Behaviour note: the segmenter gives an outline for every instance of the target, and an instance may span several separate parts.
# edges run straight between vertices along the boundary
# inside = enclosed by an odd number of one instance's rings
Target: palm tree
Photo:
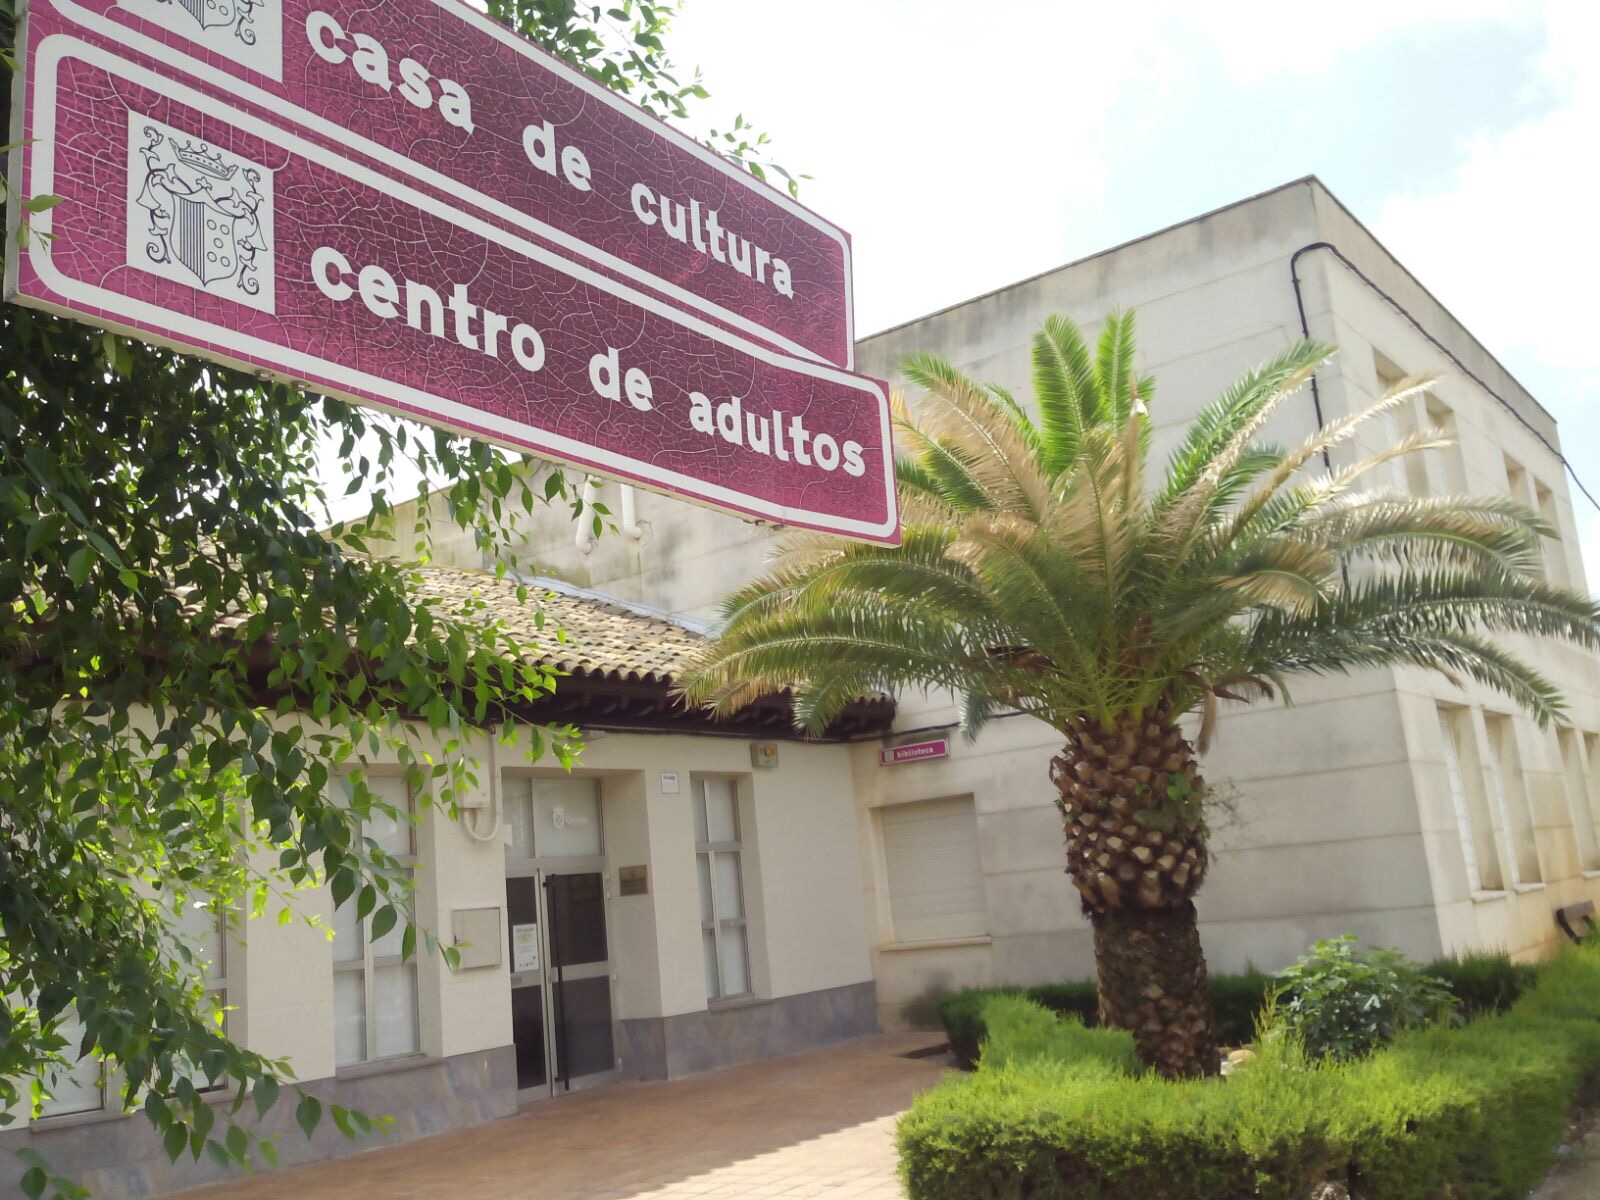
[[[1509,695],[1545,726],[1562,711],[1556,689],[1492,638],[1507,632],[1600,646],[1600,608],[1534,574],[1544,524],[1509,498],[1413,497],[1367,486],[1379,465],[1446,444],[1432,431],[1404,438],[1374,456],[1339,468],[1329,451],[1427,386],[1413,379],[1290,450],[1257,440],[1269,417],[1332,353],[1303,341],[1244,376],[1198,415],[1155,486],[1146,486],[1152,380],[1135,377],[1133,315],[1111,315],[1093,353],[1070,320],[1050,318],[1032,342],[1036,418],[1000,387],[978,385],[932,354],[912,357],[903,374],[926,394],[914,413],[896,404],[903,542],[890,548],[806,535],[785,542],[770,574],[726,599],[723,629],[682,684],[689,699],[727,712],[775,690],[794,689],[797,721],[819,732],[848,700],[873,691],[934,686],[959,695],[969,735],[1004,707],[1048,722],[1065,740],[1050,769],[1065,827],[1066,867],[1093,925],[1102,1020],[1133,1032],[1145,1060],[1170,1077],[1216,1072],[1214,1021],[1192,899],[1207,873],[1206,784],[1198,766],[1221,700],[1249,701],[1281,694],[1285,676],[1407,664],[1471,678]],[[1179,722],[1194,713],[1195,737]]]

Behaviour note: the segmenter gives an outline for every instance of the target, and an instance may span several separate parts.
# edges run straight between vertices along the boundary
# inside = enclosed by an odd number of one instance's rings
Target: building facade
[[[1476,947],[1499,947],[1526,957],[1548,952],[1559,936],[1551,911],[1577,898],[1600,898],[1600,659],[1569,648],[1507,639],[1568,697],[1571,728],[1540,730],[1501,695],[1416,669],[1294,681],[1292,701],[1226,707],[1205,771],[1223,796],[1213,865],[1198,901],[1206,952],[1218,969],[1282,967],[1315,939],[1349,931],[1420,958]],[[1438,427],[1456,435],[1458,446],[1395,465],[1388,483],[1415,494],[1513,495],[1541,513],[1560,535],[1544,544],[1548,577],[1583,588],[1585,576],[1555,422],[1485,348],[1316,179],[1305,179],[863,340],[858,369],[891,380],[902,357],[925,349],[1028,400],[1031,336],[1051,313],[1070,315],[1092,336],[1107,310],[1137,310],[1140,370],[1155,375],[1153,463],[1163,463],[1191,418],[1231,380],[1305,334],[1339,350],[1316,384],[1287,403],[1263,436],[1290,445],[1366,403],[1406,374],[1437,376],[1431,392],[1332,457],[1335,468],[1404,433]],[[948,758],[880,767],[877,742],[852,752],[864,897],[882,1020],[895,1025],[928,996],[961,986],[1083,977],[1092,971],[1091,931],[1064,876],[1061,834],[1046,769],[1060,739],[1031,718],[999,719],[972,743],[955,734],[956,711],[948,696],[901,695],[892,741],[951,734]],[[654,496],[638,496],[634,536],[607,537],[585,548],[562,520],[528,528],[526,559],[563,580],[709,622],[722,596],[762,571],[777,532]]]
[[[908,1022],[931,996],[965,986],[1083,978],[1092,973],[1092,936],[1064,871],[1062,835],[1047,768],[1060,737],[1030,717],[1003,717],[964,741],[950,696],[910,694],[856,706],[822,743],[794,739],[781,697],[726,725],[683,711],[670,684],[728,593],[763,570],[777,532],[656,495],[619,497],[609,484],[599,492],[623,529],[593,541],[558,512],[527,524],[519,553],[531,572],[557,582],[545,605],[574,647],[550,650],[565,670],[558,711],[529,717],[575,721],[589,736],[581,767],[569,775],[482,743],[482,790],[457,818],[423,805],[415,825],[373,831],[414,862],[419,923],[468,947],[459,971],[428,955],[406,965],[312,892],[302,902],[336,930],[250,921],[243,938],[212,951],[244,1045],[290,1061],[314,1092],[397,1118],[394,1137],[418,1136],[500,1116],[533,1098],[624,1079],[663,1079]],[[1205,772],[1221,794],[1212,871],[1198,899],[1204,948],[1216,969],[1280,968],[1318,938],[1349,932],[1418,957],[1493,946],[1530,958],[1553,948],[1555,907],[1600,893],[1600,657],[1511,639],[1567,696],[1572,726],[1542,731],[1499,694],[1422,671],[1385,670],[1293,683],[1293,701],[1226,707]],[[1404,374],[1436,374],[1435,386],[1362,444],[1335,451],[1334,467],[1415,429],[1448,429],[1458,446],[1396,467],[1389,482],[1414,494],[1512,494],[1541,512],[1560,535],[1544,545],[1549,577],[1585,586],[1557,431],[1548,414],[1315,179],[1306,179],[867,339],[857,348],[860,370],[888,378],[906,353],[932,349],[976,377],[1028,397],[1030,337],[1050,313],[1068,314],[1090,331],[1108,309],[1137,309],[1141,369],[1156,375],[1154,461],[1161,463],[1195,413],[1233,379],[1306,332],[1340,351],[1311,392],[1294,396],[1266,433],[1289,444],[1362,405]],[[168,1166],[145,1122],[109,1113],[88,1077],[60,1089],[55,1113],[1,1139],[73,1162],[99,1195],[140,1196],[207,1178],[208,1166]],[[494,587],[467,536],[437,544],[430,585],[448,594]],[[283,1140],[286,1161],[348,1150],[336,1132]],[[883,748],[942,737],[948,753],[885,766]]]
[[[402,961],[399,926],[375,940],[348,904],[336,910],[326,886],[291,894],[296,920],[280,925],[270,913],[225,933],[206,909],[181,915],[180,923],[226,1007],[229,1037],[264,1056],[288,1059],[300,1083],[324,1101],[395,1117],[389,1143],[481,1123],[545,1098],[621,1080],[662,1080],[874,1032],[878,1026],[866,919],[861,907],[850,753],[836,741],[793,741],[787,705],[774,701],[741,728],[716,728],[672,705],[672,677],[701,635],[662,615],[569,593],[550,593],[540,605],[550,622],[541,629],[514,601],[515,585],[478,572],[429,568],[424,591],[448,604],[477,594],[490,601],[519,638],[565,672],[560,703],[528,712],[508,745],[483,735],[466,748],[480,766],[455,815],[408,792],[400,765],[387,751],[368,768],[368,784],[408,819],[372,819],[364,832],[412,870],[416,924],[461,951],[457,969],[430,952]],[[0,1150],[37,1149],[104,1200],[157,1195],[228,1175],[207,1156],[170,1161],[144,1116],[119,1112],[116,1082],[90,1058],[51,1083],[43,1117],[0,1131]],[[286,1164],[371,1148],[379,1139],[350,1142],[327,1122],[308,1143],[293,1125],[293,1103],[283,1102],[267,1116]],[[571,720],[584,724],[583,765],[572,771],[526,756],[528,729]],[[835,731],[839,739],[887,729],[894,706],[886,701],[862,703]],[[19,1197],[18,1172],[0,1172],[0,1196]],[[417,751],[441,753],[424,730],[414,730]]]

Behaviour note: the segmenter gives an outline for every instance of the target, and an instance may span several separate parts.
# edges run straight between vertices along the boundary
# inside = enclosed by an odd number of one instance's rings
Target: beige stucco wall
[[[591,739],[574,774],[599,782],[606,857],[614,1012],[618,1019],[662,1017],[707,1010],[691,797],[696,776],[732,777],[738,786],[753,992],[757,999],[775,999],[872,981],[865,920],[858,901],[860,877],[848,747],[783,743],[777,768],[753,770],[748,740],[716,737],[614,733]],[[307,1082],[335,1076],[332,901],[326,886],[289,893],[294,920],[278,923],[279,903],[244,923],[229,946],[230,1032],[238,1042],[269,1057],[287,1059],[297,1078]],[[505,929],[505,843],[471,839],[459,820],[440,807],[417,804],[416,923],[449,943],[455,909],[498,908]],[[418,1017],[421,1054],[434,1060],[507,1046],[512,1042],[509,965],[451,971],[437,954],[418,955]],[[490,804],[488,740],[480,736],[464,746],[476,762],[476,784],[463,793],[463,801]],[[529,764],[516,741],[496,748],[500,772],[565,774],[546,762]],[[616,869],[635,863],[649,868],[649,892],[641,896],[620,897]],[[367,767],[373,773],[399,770],[386,748]],[[437,740],[419,731],[414,744],[418,753],[441,754]],[[677,773],[679,791],[663,790],[663,773]],[[368,1075],[376,1064],[361,1064],[353,1073]]]

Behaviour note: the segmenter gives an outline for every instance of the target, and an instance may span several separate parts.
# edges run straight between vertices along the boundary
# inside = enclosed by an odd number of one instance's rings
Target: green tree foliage
[[[414,475],[443,484],[443,511],[503,568],[517,517],[567,495],[563,476],[468,439],[442,434],[17,307],[0,306],[0,995],[0,1125],[33,1115],[53,1075],[86,1054],[104,1064],[116,1107],[145,1113],[173,1158],[185,1153],[240,1164],[276,1157],[239,1117],[290,1101],[308,1135],[325,1113],[309,1093],[290,1098],[291,1068],[234,1045],[201,985],[191,951],[172,936],[174,910],[199,905],[234,926],[249,918],[296,920],[291,893],[323,882],[381,931],[407,920],[407,874],[361,832],[361,821],[385,805],[364,782],[363,767],[380,753],[398,756],[419,803],[450,807],[477,770],[464,739],[554,688],[556,679],[487,613],[421,600],[411,568],[346,553],[399,536],[390,499]],[[680,116],[704,88],[677,82],[662,42],[675,7],[624,0],[615,8],[496,1],[497,17],[659,115]],[[337,447],[345,468],[344,493],[370,501],[370,514],[322,536],[332,498],[318,480],[318,448]],[[16,24],[12,0],[0,0],[0,128],[8,128]],[[49,1164],[31,1158],[22,1182],[28,1195],[74,1192]],[[740,136],[720,148],[759,175],[764,140],[740,119]],[[552,729],[537,744],[570,763],[573,730]],[[426,559],[432,517],[424,504],[410,534],[418,559]],[[452,950],[408,923],[404,951]],[[327,1114],[350,1135],[371,1127],[367,1116],[338,1108]],[[206,1080],[229,1089],[234,1103],[217,1107],[199,1094]]]

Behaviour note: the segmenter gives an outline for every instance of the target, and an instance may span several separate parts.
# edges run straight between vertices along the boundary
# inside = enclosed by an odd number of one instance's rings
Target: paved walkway
[[[934,1084],[947,1067],[945,1057],[905,1057],[943,1039],[931,1034],[890,1034],[667,1083],[616,1085],[535,1104],[517,1116],[464,1131],[185,1193],[191,1200],[463,1200],[705,1200],[710,1197],[799,1200],[901,1200],[893,1142],[894,1121],[917,1092]]]

